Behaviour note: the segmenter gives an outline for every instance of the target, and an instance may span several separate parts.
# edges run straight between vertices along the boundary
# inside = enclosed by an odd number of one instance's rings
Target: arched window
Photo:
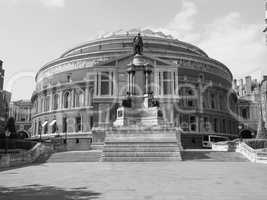
[[[42,113],[44,110],[44,99],[45,98],[41,97],[40,110]]]
[[[78,132],[82,131],[82,120],[81,116],[79,116],[75,118],[76,124],[76,132]]]
[[[216,102],[215,95],[213,94],[211,94],[211,108],[214,109],[216,108]]]
[[[57,123],[55,122],[52,126],[52,133],[56,133],[57,129]]]
[[[75,104],[74,102],[75,107],[80,107],[84,106],[84,96],[85,98],[84,92],[80,90],[81,91],[76,91],[75,94]]]
[[[53,98],[53,110],[57,110],[59,106],[59,98],[58,94],[55,94]]]
[[[196,103],[196,99],[195,92],[193,88],[189,86],[185,86],[180,88],[179,89],[179,94],[181,98],[181,105],[185,106],[186,107],[195,107]]]
[[[70,104],[70,93],[69,92],[65,92],[63,98],[64,96],[63,100],[64,104],[64,108],[69,108]]]
[[[67,132],[67,118],[65,117],[63,117],[62,122],[62,132],[65,133]]]
[[[50,103],[50,96],[46,96],[45,98],[44,105],[44,110],[45,112],[49,111]]]
[[[45,120],[41,125],[43,129],[43,133],[46,134],[48,133],[48,120]]]
[[[163,95],[170,95],[172,94],[173,84],[172,86],[173,79],[172,81],[172,76],[171,72],[170,72],[164,71],[166,72],[163,72]]]
[[[41,135],[42,131],[42,124],[40,120],[38,123],[38,135]]]

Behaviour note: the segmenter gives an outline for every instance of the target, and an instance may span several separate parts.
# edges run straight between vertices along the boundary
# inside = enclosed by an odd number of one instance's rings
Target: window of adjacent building
[[[46,123],[44,127],[44,134],[47,134],[48,132],[48,123]]]
[[[67,132],[67,118],[65,117],[63,117],[62,122],[62,132],[65,133]]]
[[[81,117],[82,116],[78,116],[77,118],[76,116],[76,132],[78,132],[82,131]]]
[[[55,94],[53,100],[53,110],[57,110],[59,106],[59,95],[57,94]]]
[[[186,132],[189,131],[189,115],[183,114],[180,115],[180,121],[179,119],[180,123],[180,126],[182,130]]]
[[[190,107],[194,107],[195,105],[195,101],[194,92],[192,88],[190,87],[181,87],[179,90],[179,94],[182,99],[181,100],[183,106]]]
[[[170,72],[163,72],[163,95],[171,95],[172,93],[172,73]]]
[[[196,116],[191,115],[181,114],[180,117],[180,127],[181,127],[183,131],[187,132],[189,131],[196,132],[197,130],[197,120]]]
[[[194,132],[197,131],[197,127],[196,116],[190,116],[190,130]]]
[[[194,100],[188,100],[187,103],[188,107],[193,107],[194,106],[193,101]]]
[[[109,95],[110,82],[109,77],[109,72],[101,72],[101,79],[100,77],[101,81],[101,87],[100,91],[101,95]]]
[[[44,106],[44,110],[45,112],[49,111],[50,99],[49,95],[48,97],[47,95],[45,98]]]
[[[42,131],[42,124],[40,120],[38,123],[38,135],[41,135]]]
[[[40,111],[43,112],[44,110],[44,100],[45,99],[41,98],[41,107]]]
[[[63,100],[64,104],[64,108],[69,108],[70,106],[70,93],[69,92],[65,92],[63,97],[65,98]]]
[[[97,96],[100,95],[102,96],[113,95],[113,72],[98,72],[96,76],[96,94]]]
[[[84,96],[85,98],[84,92],[80,90],[81,91],[76,91],[75,94],[75,103],[74,103],[76,107],[79,107],[84,106]]]
[[[248,119],[249,118],[248,115],[249,117],[248,113],[248,109],[247,108],[243,108],[241,111],[242,116],[244,119]]]

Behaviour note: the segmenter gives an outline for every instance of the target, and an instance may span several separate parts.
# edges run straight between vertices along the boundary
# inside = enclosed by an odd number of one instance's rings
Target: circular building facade
[[[97,142],[103,141],[105,128],[112,127],[116,117],[116,111],[127,94],[129,81],[127,70],[133,59],[133,39],[138,31],[133,30],[126,32],[118,32],[107,35],[93,41],[88,42],[67,51],[58,58],[41,67],[36,76],[36,88],[32,96],[32,100],[34,111],[32,122],[33,137],[49,137],[60,136],[66,139],[75,138],[74,143],[80,143],[81,139]],[[210,134],[234,136],[237,132],[237,123],[232,113],[236,108],[236,97],[230,93],[232,85],[232,74],[225,65],[211,58],[203,51],[195,46],[178,40],[159,32],[153,32],[149,30],[145,30],[140,32],[144,42],[143,55],[146,63],[153,67],[150,82],[150,89],[153,93],[154,98],[158,100],[163,114],[164,121],[170,126],[178,127],[183,130],[183,140],[190,145],[201,145],[202,135]]]

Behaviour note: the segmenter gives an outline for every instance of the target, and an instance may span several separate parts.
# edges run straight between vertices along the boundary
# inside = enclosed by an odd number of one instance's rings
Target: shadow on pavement
[[[209,152],[208,150],[208,152],[204,151],[206,152],[202,151],[183,151],[182,154],[182,158],[184,161],[195,160],[201,160],[203,159],[206,160],[211,158],[207,155]]]
[[[50,186],[34,185],[26,185],[28,186],[18,187],[1,187],[0,185],[0,199],[3,200],[35,200],[69,200],[84,199],[88,200],[92,199],[96,199],[102,194],[96,192],[88,191],[87,188],[73,188],[69,190],[63,190],[65,189]]]
[[[182,152],[182,157],[183,161],[202,161],[229,162],[247,162],[248,160],[239,153],[235,152],[221,152],[217,151],[201,150],[197,150],[187,151],[187,150]]]

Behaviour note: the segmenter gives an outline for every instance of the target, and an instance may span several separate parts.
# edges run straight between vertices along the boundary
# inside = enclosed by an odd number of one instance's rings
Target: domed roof
[[[135,35],[139,33],[144,36],[156,37],[168,39],[176,39],[171,35],[166,35],[165,33],[158,31],[157,32],[150,29],[131,29],[126,31],[122,29],[121,29],[114,32],[105,33],[100,35],[99,38],[105,38],[117,36],[128,35]]]
[[[115,51],[123,51],[132,52],[132,41],[135,35],[136,36],[139,32],[143,38],[144,42],[144,52],[151,53],[154,51],[165,53],[167,52],[182,52],[195,55],[207,57],[209,56],[199,48],[191,44],[183,42],[179,40],[174,38],[173,36],[164,34],[163,32],[159,32],[153,31],[149,29],[131,29],[126,31],[120,30],[113,32],[103,34],[96,38],[96,39],[80,45],[69,50],[62,54],[61,58],[77,55],[99,52]]]
[[[94,40],[84,43],[65,52],[57,60],[53,60],[41,67],[36,76],[36,81],[40,77],[48,76],[50,72],[57,73],[62,70],[60,66],[64,66],[64,70],[86,68],[90,66],[99,66],[104,63],[113,61],[128,56],[133,55],[133,39],[139,32],[143,39],[143,53],[144,55],[159,59],[172,63],[176,63],[182,61],[178,59],[190,61],[191,60],[197,60],[205,64],[210,63],[213,67],[215,71],[222,71],[229,80],[232,79],[232,75],[229,69],[223,64],[218,61],[208,57],[208,55],[201,49],[191,44],[176,39],[170,35],[167,35],[161,32],[158,32],[147,29],[142,30],[138,29],[132,29],[127,31],[119,30],[111,33],[103,34]],[[75,63],[81,61],[79,65]],[[197,66],[189,66],[193,68]],[[204,68],[200,69],[204,71]]]

